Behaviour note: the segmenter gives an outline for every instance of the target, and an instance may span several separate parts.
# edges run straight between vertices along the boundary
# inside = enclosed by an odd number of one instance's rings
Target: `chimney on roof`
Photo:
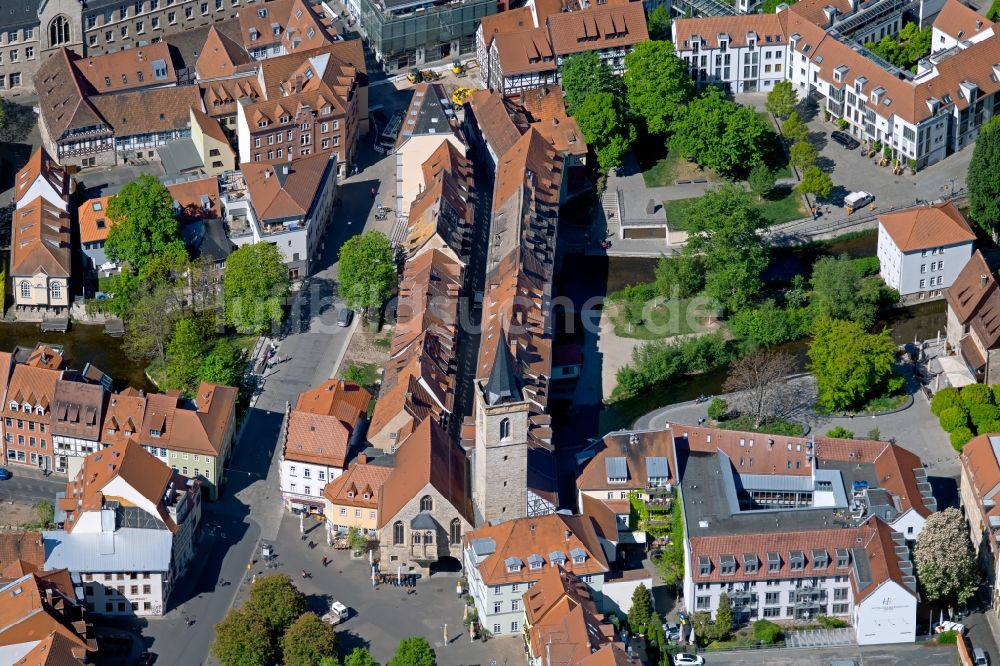
[[[281,167],[283,175],[288,175],[289,173],[289,166],[286,164]],[[291,155],[289,155],[289,158],[291,158]]]
[[[512,358],[516,359],[517,355],[517,343],[515,339],[511,338],[509,343],[510,349],[510,353]],[[523,319],[522,317],[521,323],[523,323]]]
[[[267,180],[270,178],[271,173],[270,169],[265,169],[263,173],[264,179]]]
[[[981,282],[981,286],[985,287],[987,284],[988,280],[988,276],[985,274],[981,274],[980,278]]]
[[[357,457],[357,463],[360,464],[366,464],[367,462],[367,455],[363,453],[360,453]]]
[[[976,29],[977,31],[980,30],[983,24],[982,20],[977,19],[976,22]]]

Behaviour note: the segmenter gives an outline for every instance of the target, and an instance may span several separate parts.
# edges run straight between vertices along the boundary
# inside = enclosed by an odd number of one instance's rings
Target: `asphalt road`
[[[10,479],[0,482],[0,503],[13,500],[33,503],[42,500],[54,502],[55,494],[65,490],[66,484],[65,478],[54,476],[44,476],[39,472],[28,469],[22,469],[22,466],[12,466],[8,468],[13,475]]]
[[[883,646],[853,647],[842,647],[823,649],[793,650],[779,649],[768,651],[751,651],[731,653],[711,653],[704,655],[706,666],[829,666],[833,660],[853,660],[860,666],[950,666],[958,663],[957,649],[953,646],[938,646],[932,643],[920,643]]]

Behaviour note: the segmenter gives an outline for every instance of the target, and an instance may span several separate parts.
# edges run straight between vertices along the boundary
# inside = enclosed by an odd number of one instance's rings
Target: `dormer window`
[[[261,119],[257,124],[258,128],[263,128],[267,127],[268,123],[269,122],[265,119]]]
[[[116,429],[112,427],[107,429],[107,434],[109,435],[113,435],[116,433]]]
[[[21,411],[25,413],[31,413],[32,411],[32,406],[28,403],[24,403],[23,402]]]
[[[627,462],[625,456],[615,456],[606,458],[606,467],[608,483],[626,483],[628,478]]]
[[[19,406],[17,402],[13,400],[12,400],[9,405],[10,409],[13,411],[18,411]]]
[[[44,407],[40,405],[35,407],[35,413],[38,415],[44,415],[45,411]]]
[[[288,123],[290,119],[291,118],[287,115],[282,115],[280,118],[280,122],[283,123]]]
[[[505,560],[505,564],[507,573],[518,573],[522,568],[522,563],[520,559],[512,556],[513,557],[509,557]]]
[[[711,571],[711,562],[709,556],[699,556],[698,560],[699,564],[699,576],[706,577],[710,575]]]
[[[804,552],[796,550],[790,552],[790,568],[794,571],[800,571],[804,569],[805,563]]]
[[[776,572],[780,571],[781,562],[779,554],[776,552],[768,552],[767,554],[768,572]]]
[[[150,429],[148,434],[152,437],[160,437],[162,432],[158,429]]]
[[[736,571],[736,564],[735,557],[731,554],[723,554],[720,559],[720,573],[723,575],[734,575]]]
[[[352,491],[348,491],[347,496],[349,499],[354,497],[355,493]]]
[[[836,551],[836,566],[839,568],[845,568],[849,566],[849,551],[845,548],[838,548]]]
[[[365,500],[369,500],[370,498],[370,494],[368,493],[364,493],[363,495],[363,499]]]

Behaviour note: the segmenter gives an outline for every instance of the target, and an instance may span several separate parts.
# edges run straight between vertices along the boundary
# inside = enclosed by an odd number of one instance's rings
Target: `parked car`
[[[832,140],[839,144],[848,150],[853,150],[859,147],[860,143],[848,134],[840,131],[833,131],[831,135]]]
[[[983,649],[976,646],[973,650],[974,666],[989,666],[989,660],[987,655]]]
[[[352,309],[346,307],[341,309],[338,315],[337,325],[341,327],[349,327],[353,319],[354,313]]]
[[[338,601],[333,601],[330,605],[329,611],[320,618],[325,622],[331,625],[336,625],[348,618],[349,614],[348,608],[342,603]]]
[[[675,666],[701,666],[705,664],[705,659],[698,655],[684,653],[680,653],[673,656]]]
[[[870,203],[874,201],[874,196],[870,193],[862,191],[850,192],[844,199],[844,206],[852,212],[859,210]]]
[[[676,641],[679,640],[680,630],[680,626],[670,620],[663,625],[664,632],[668,639],[672,641]]]
[[[12,475],[10,471],[5,468],[0,468],[0,480],[6,480],[12,477]]]

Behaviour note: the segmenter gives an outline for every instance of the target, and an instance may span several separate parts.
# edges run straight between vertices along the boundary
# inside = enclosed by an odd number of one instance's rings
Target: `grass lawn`
[[[113,278],[113,276],[109,276],[105,277],[98,277],[98,290],[104,292],[109,292]]]
[[[706,179],[710,182],[724,182],[721,178],[711,171],[702,168],[678,154],[669,152],[666,156],[656,161],[647,169],[642,174],[647,187],[658,187],[674,185],[674,180],[685,180]]]
[[[765,434],[769,434],[789,436],[798,436],[802,435],[804,428],[801,424],[784,420],[780,420],[765,422],[759,427],[754,427],[753,421],[748,417],[740,417],[720,422],[716,425],[721,429],[741,431],[758,432]]]
[[[800,195],[793,188],[778,186],[768,197],[759,202],[754,199],[754,204],[762,214],[773,225],[784,223],[799,219],[805,216]],[[691,198],[668,201],[664,202],[667,218],[672,229],[681,230],[688,228],[688,211],[697,198]]]
[[[646,340],[662,339],[671,336],[702,332],[705,326],[693,316],[688,316],[688,308],[693,299],[662,300],[656,299],[650,303],[641,315],[642,321],[629,323],[624,302],[615,304],[616,312],[613,318],[615,334],[622,337]]]

